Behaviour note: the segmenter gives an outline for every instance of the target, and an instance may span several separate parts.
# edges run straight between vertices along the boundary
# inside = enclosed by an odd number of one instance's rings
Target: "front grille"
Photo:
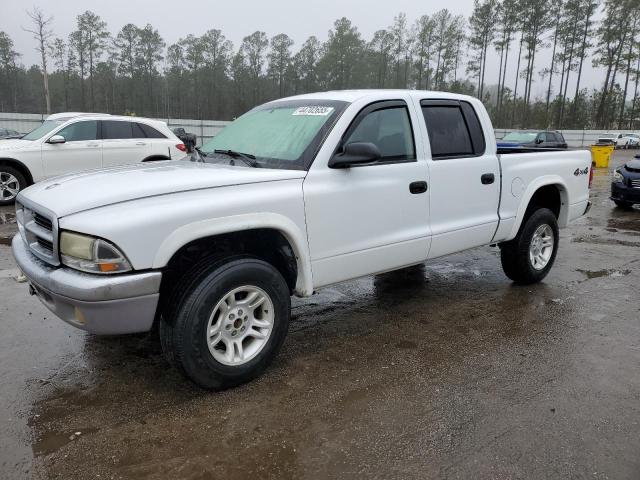
[[[630,186],[633,188],[640,188],[640,179],[631,179],[630,182]]]
[[[27,205],[16,202],[16,218],[19,230],[27,246],[34,255],[45,262],[55,266],[59,265],[57,245],[57,225],[52,214],[48,214],[45,210],[40,207],[33,205]]]
[[[39,246],[48,251],[52,254],[53,252],[53,243],[43,238],[37,238],[37,242]]]
[[[52,221],[48,218],[36,212],[33,212],[33,218],[35,223],[49,231],[53,231]]]

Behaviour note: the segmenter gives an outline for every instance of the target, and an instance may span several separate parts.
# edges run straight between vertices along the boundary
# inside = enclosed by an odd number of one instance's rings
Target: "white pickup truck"
[[[118,167],[53,178],[25,189],[17,198],[18,233],[11,244],[18,264],[28,279],[31,292],[64,321],[98,335],[148,331],[158,324],[162,346],[169,360],[198,385],[218,390],[247,381],[263,371],[280,349],[288,329],[291,295],[306,297],[325,286],[366,275],[398,269],[474,247],[498,243],[505,275],[521,285],[540,281],[549,273],[558,249],[558,229],[588,211],[591,159],[589,151],[498,154],[491,122],[481,102],[468,96],[426,91],[367,90],[327,92],[280,99],[255,108],[233,122],[189,160]]]

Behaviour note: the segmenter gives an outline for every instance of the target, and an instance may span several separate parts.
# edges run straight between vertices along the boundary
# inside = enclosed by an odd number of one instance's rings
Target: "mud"
[[[501,272],[498,249],[487,247],[440,259],[420,267],[362,279],[326,289],[308,300],[294,300],[291,331],[279,357],[265,375],[248,385],[220,393],[207,393],[193,386],[165,363],[155,339],[146,335],[101,338],[82,333],[52,317],[14,278],[15,269],[7,247],[0,246],[0,407],[0,478],[224,478],[228,479],[263,478],[640,478],[640,314],[638,300],[640,209],[619,211],[608,198],[608,172],[597,172],[591,213],[563,231],[556,266],[542,285],[514,287]],[[615,165],[621,164],[623,153],[616,153]]]
[[[16,221],[15,214],[10,207],[0,207],[0,245],[9,245],[16,228]]]

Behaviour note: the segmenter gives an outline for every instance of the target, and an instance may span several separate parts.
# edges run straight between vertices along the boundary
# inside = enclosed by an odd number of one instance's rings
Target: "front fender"
[[[306,236],[292,220],[280,214],[269,212],[242,214],[193,222],[182,226],[170,234],[160,245],[153,262],[153,269],[165,267],[174,254],[181,248],[191,242],[205,237],[247,230],[268,228],[277,230],[288,240],[296,256],[298,275],[295,291],[299,296],[310,296],[313,292],[312,275],[310,257]]]

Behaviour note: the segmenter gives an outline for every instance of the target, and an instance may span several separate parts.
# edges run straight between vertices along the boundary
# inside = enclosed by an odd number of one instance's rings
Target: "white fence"
[[[183,127],[187,132],[196,134],[200,145],[205,141],[213,137],[230,122],[224,121],[184,119],[158,119],[167,123],[170,128]],[[0,127],[8,128],[25,133],[30,131],[37,127],[46,117],[46,115],[36,114],[0,113]],[[626,130],[615,131],[597,130],[561,130],[564,137],[570,147],[580,147],[590,145],[596,143],[598,137],[603,134],[609,134],[626,133],[630,131]],[[501,139],[510,129],[495,129],[496,138]]]
[[[184,128],[187,132],[192,133],[197,135],[199,145],[211,138],[212,138],[230,122],[224,121],[184,119],[168,119],[156,119],[166,122],[170,129],[178,127]],[[35,114],[7,113],[0,112],[0,128],[8,128],[22,133],[26,133],[32,130],[42,123],[47,115]]]

